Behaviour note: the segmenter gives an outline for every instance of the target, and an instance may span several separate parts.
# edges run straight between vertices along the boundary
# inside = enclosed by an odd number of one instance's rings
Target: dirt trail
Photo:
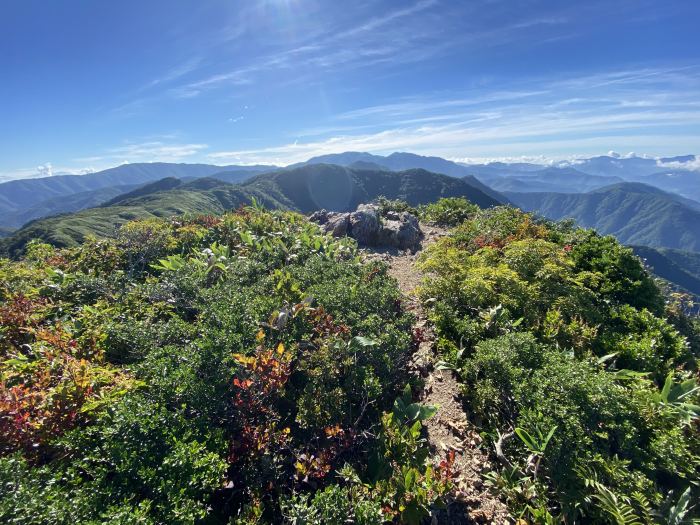
[[[421,252],[413,253],[394,250],[374,250],[367,257],[386,261],[389,266],[389,272],[397,281],[405,297],[405,305],[417,317],[413,329],[420,329],[423,336],[411,362],[412,371],[424,378],[424,389],[420,396],[420,402],[440,407],[437,415],[426,422],[427,436],[437,464],[451,452],[455,452],[454,469],[457,478],[454,500],[446,510],[433,517],[433,523],[461,524],[480,523],[510,523],[505,505],[487,491],[481,480],[480,472],[489,466],[489,456],[480,448],[481,438],[467,418],[460,400],[460,388],[454,372],[434,369],[435,353],[435,334],[414,291],[424,277],[415,264]],[[445,234],[445,230],[436,227],[420,224],[425,236],[422,246],[423,250]]]

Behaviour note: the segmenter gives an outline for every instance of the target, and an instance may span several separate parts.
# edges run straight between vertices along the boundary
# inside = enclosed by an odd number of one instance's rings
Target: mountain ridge
[[[635,254],[641,258],[649,269],[656,275],[700,299],[700,252],[694,252],[662,248],[655,248],[644,246],[631,246]]]
[[[660,158],[604,156],[550,164],[539,164],[524,162],[493,162],[485,164],[467,164],[433,156],[424,156],[406,152],[395,152],[385,156],[364,152],[349,152],[313,157],[307,161],[283,168],[270,165],[232,166],[219,166],[208,164],[167,163],[160,162],[125,164],[97,172],[81,175],[67,174],[16,180],[0,183],[0,228],[15,229],[32,219],[64,212],[76,211],[76,203],[81,203],[79,209],[100,204],[118,195],[118,189],[128,185],[139,186],[171,176],[182,179],[212,176],[228,183],[240,183],[259,173],[285,170],[311,164],[330,163],[358,169],[388,170],[395,171],[418,168],[459,178],[469,177],[468,182],[499,201],[505,199],[503,191],[585,192],[619,181],[638,181],[700,201],[700,172],[685,169],[697,160],[695,154]],[[64,207],[60,197],[79,194],[83,195],[70,199]],[[93,196],[84,192],[95,191]]]
[[[686,199],[640,183],[621,183],[581,194],[547,193],[526,193],[506,192],[507,196],[520,207],[527,211],[533,211],[553,220],[568,218],[576,219],[582,226],[594,228],[603,233],[614,235],[625,244],[677,249],[692,251],[700,251],[700,208],[688,205]]]
[[[14,257],[21,252],[28,241],[36,237],[57,246],[75,246],[89,235],[112,236],[117,228],[126,221],[140,218],[163,217],[188,213],[203,214],[217,214],[250,202],[254,198],[266,207],[294,210],[305,214],[323,208],[335,211],[348,211],[363,202],[367,202],[382,196],[393,199],[403,199],[413,205],[431,202],[441,197],[465,197],[481,207],[495,206],[502,203],[460,179],[416,169],[402,172],[361,170],[332,165],[318,164],[260,174],[242,184],[234,185],[209,177],[176,183],[168,179],[135,190],[131,197],[118,197],[114,204],[32,221],[0,242],[0,250]],[[177,184],[169,189],[162,189],[169,184]]]
[[[167,176],[178,178],[196,178],[218,174],[221,178],[230,182],[238,182],[263,171],[277,168],[273,166],[220,166],[204,164],[169,163],[156,162],[125,164],[97,172],[80,175],[58,175],[47,177],[14,180],[0,183],[0,226],[17,228],[30,220],[47,215],[41,213],[42,208],[50,208],[51,214],[76,211],[69,206],[61,208],[59,199],[82,193],[87,202],[95,206],[116,196],[120,187],[129,186],[128,191],[138,186],[159,180]],[[102,192],[108,196],[100,201]],[[87,192],[96,192],[92,197]]]

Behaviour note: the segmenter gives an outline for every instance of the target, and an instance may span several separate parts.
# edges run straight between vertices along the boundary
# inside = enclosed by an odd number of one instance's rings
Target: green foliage
[[[419,490],[425,509],[443,495],[446,481],[437,478],[424,452],[412,465],[417,478],[400,492],[395,486],[404,466],[395,459],[383,476],[370,477],[364,467],[380,446],[382,416],[406,381],[406,365],[411,349],[411,316],[402,309],[400,292],[382,264],[359,264],[352,241],[330,238],[298,214],[265,211],[258,204],[221,217],[196,216],[165,220],[150,219],[125,225],[112,240],[91,240],[76,248],[56,250],[44,244],[32,244],[24,261],[1,261],[0,330],[0,459],[2,521],[17,523],[91,522],[166,523],[278,521],[287,504],[312,506],[311,514],[334,524],[340,514],[351,512],[360,523],[380,523],[388,519],[383,507],[399,508],[399,501]],[[337,472],[346,463],[363,477],[361,482],[346,482]],[[416,407],[408,403],[411,418]]]
[[[443,503],[453,484],[452,457],[432,465],[422,425],[436,410],[415,403],[406,385],[412,318],[402,307],[402,296],[382,263],[360,264],[352,241],[332,239],[296,213],[266,212],[257,202],[228,215],[145,220],[127,224],[112,239],[91,239],[69,250],[33,242],[20,262],[0,261],[0,519],[12,523],[251,523],[289,521],[295,523],[420,523]],[[697,386],[698,326],[677,299],[666,301],[637,258],[611,238],[534,218],[507,206],[480,211],[467,206],[452,234],[433,245],[420,262],[429,275],[420,292],[436,328],[443,364],[459,373],[470,415],[480,424],[502,467],[485,474],[485,481],[507,501],[516,516],[531,522],[680,523],[692,519],[700,466],[700,439],[697,433],[700,391]],[[453,202],[442,202],[435,210],[460,210]]]
[[[527,430],[515,427],[515,432],[531,453],[542,456],[544,453],[548,444],[557,428],[555,424],[545,436],[539,426],[535,430],[535,435],[531,434]]]
[[[663,496],[670,490],[686,489],[699,481],[700,441],[694,429],[699,395],[693,375],[697,369],[696,324],[684,316],[682,307],[667,302],[638,259],[611,237],[535,219],[513,208],[495,208],[477,212],[428,250],[422,260],[423,268],[431,273],[420,291],[435,323],[445,364],[460,373],[469,410],[492,438],[503,469],[488,473],[487,482],[506,499],[515,514],[534,522],[553,523],[559,519],[651,523],[654,513],[662,512]]]
[[[309,494],[297,494],[282,503],[282,511],[287,522],[296,525],[312,525],[316,524],[333,525],[351,522],[360,525],[382,525],[385,521],[379,501],[371,499],[360,487],[342,487],[338,485],[330,485],[322,491],[318,491],[312,498]]]
[[[663,310],[663,301],[658,289],[649,275],[634,255],[631,249],[622,247],[612,236],[599,237],[596,233],[590,231],[575,244],[571,252],[571,256],[579,272],[591,272],[590,286],[603,295],[613,300],[639,308],[646,308],[658,315]]]
[[[508,193],[507,197],[524,210],[536,212],[552,220],[574,218],[580,224],[606,234],[613,235],[625,244],[667,248],[700,252],[700,232],[699,228],[700,210],[687,199],[645,184],[628,182],[615,184],[585,193],[556,193],[544,192],[522,193]]]
[[[432,223],[444,226],[456,226],[472,216],[478,211],[479,207],[462,197],[452,197],[450,198],[443,198],[435,202],[419,206],[418,211],[421,220]]]
[[[678,383],[674,383],[674,375],[671,371],[668,375],[660,392],[654,396],[655,400],[665,407],[669,407],[681,417],[685,424],[689,424],[700,417],[700,407],[691,401],[697,397],[696,393],[700,390],[695,378],[691,378]]]
[[[615,355],[615,364],[618,368],[650,372],[659,384],[673,367],[686,361],[692,360],[687,342],[667,320],[654,316],[648,309],[638,310],[626,304],[610,310],[609,326],[600,330],[600,341],[607,351]]]
[[[191,523],[206,516],[209,494],[221,485],[227,466],[222,456],[223,439],[200,432],[185,418],[137,396],[114,405],[101,416],[94,426],[67,435],[59,445],[64,459],[44,468],[30,468],[18,455],[2,459],[2,482],[4,489],[10,490],[2,499],[0,516],[16,523],[52,522],[51,516],[58,522],[84,522],[98,517],[108,521],[119,515],[121,520],[135,520],[137,515],[142,515],[152,522]]]
[[[426,441],[421,435],[422,423],[436,413],[436,408],[411,402],[411,389],[407,386],[402,396],[396,399],[392,411],[384,414],[376,448],[370,456],[366,470],[359,474],[347,464],[339,472],[343,485],[332,485],[316,493],[312,498],[307,494],[296,494],[282,503],[282,510],[289,523],[309,523],[338,524],[351,522],[361,524],[377,524],[396,521],[412,525],[418,525],[429,515],[432,508],[438,506],[451,488],[453,474],[451,470],[453,455],[435,469],[427,460],[429,451]]]
[[[374,202],[379,206],[380,215],[383,216],[390,212],[398,213],[407,212],[417,215],[418,211],[415,207],[411,206],[405,201],[397,199],[393,200],[380,195]]]

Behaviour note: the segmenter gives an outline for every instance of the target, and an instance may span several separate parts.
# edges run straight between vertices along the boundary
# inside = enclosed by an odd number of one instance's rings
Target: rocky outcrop
[[[358,244],[366,246],[379,246],[414,250],[418,249],[423,236],[417,218],[408,212],[389,212],[382,217],[377,206],[370,204],[362,204],[353,212],[331,212],[324,210],[316,212],[310,216],[310,220],[319,224],[323,230],[337,237],[348,236],[357,240]]]

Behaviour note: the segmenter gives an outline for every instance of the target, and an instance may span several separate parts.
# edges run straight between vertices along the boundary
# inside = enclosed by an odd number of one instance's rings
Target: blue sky
[[[0,179],[93,170],[129,162],[151,161],[288,164],[319,154],[355,150],[385,153],[401,150],[456,159],[555,158],[600,154],[612,150],[659,155],[700,153],[700,1],[627,0],[582,1],[492,0],[470,1],[427,0],[387,1],[250,0],[246,1],[123,0],[118,2],[7,0],[0,10]]]

